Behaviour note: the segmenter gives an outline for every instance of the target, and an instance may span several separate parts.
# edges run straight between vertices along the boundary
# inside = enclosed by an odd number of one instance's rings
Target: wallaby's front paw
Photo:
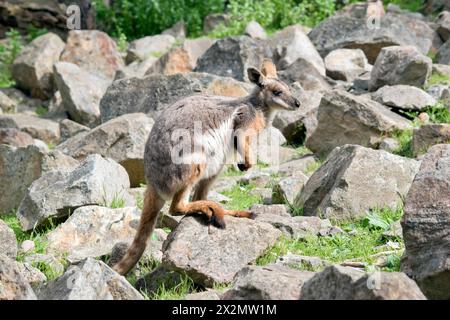
[[[250,169],[251,167],[251,165],[248,165],[244,163],[238,163],[238,165],[237,165],[240,171],[246,171]]]

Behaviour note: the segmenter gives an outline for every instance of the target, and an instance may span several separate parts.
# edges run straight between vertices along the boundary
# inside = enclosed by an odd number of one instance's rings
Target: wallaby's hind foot
[[[164,200],[159,196],[154,188],[150,186],[148,186],[146,191],[142,213],[139,226],[135,237],[132,244],[128,249],[127,252],[120,262],[112,268],[117,272],[122,275],[127,273],[134,267],[141,257],[146,247],[147,241],[151,235],[155,226],[157,217],[164,204]]]

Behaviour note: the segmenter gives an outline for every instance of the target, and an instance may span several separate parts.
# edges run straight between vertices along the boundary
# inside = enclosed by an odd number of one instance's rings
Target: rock
[[[8,257],[14,260],[16,259],[17,255],[17,240],[13,230],[4,222],[0,219],[0,254],[6,255]]]
[[[290,217],[290,214],[289,214],[285,205],[277,204],[268,205],[258,204],[254,204],[250,209],[250,210],[253,214],[257,216],[262,215],[269,215],[267,214],[281,216]]]
[[[450,64],[450,41],[447,41],[440,47],[436,54],[436,59],[437,63],[442,64]]]
[[[302,88],[308,93],[312,91],[317,91],[330,89],[331,87],[323,75],[315,68],[313,64],[303,58],[299,58],[290,65],[287,69],[279,71],[277,73],[280,79],[286,83],[293,83],[298,82]],[[304,109],[303,101],[300,109]],[[289,112],[292,114],[292,111]]]
[[[230,16],[226,14],[220,13],[214,13],[212,14],[208,14],[205,18],[203,24],[203,30],[205,34],[207,34],[211,32],[216,28],[221,25],[225,25],[224,26],[228,24],[230,20]]]
[[[75,64],[64,62],[59,62],[54,65],[55,82],[61,95],[64,108],[73,120],[81,124],[94,127],[100,123],[100,114],[99,103],[110,83],[110,81],[89,73]]]
[[[117,80],[127,78],[133,78],[135,77],[140,78],[144,77],[147,72],[151,70],[153,66],[159,59],[155,57],[151,56],[150,57],[143,61],[135,61],[123,67],[116,72],[114,80]]]
[[[227,226],[225,230],[214,228],[209,228],[201,222],[203,217],[184,217],[176,228],[168,237],[163,248],[163,266],[171,270],[184,272],[198,284],[210,287],[215,283],[229,283],[241,268],[254,261],[276,242],[281,235],[279,231],[268,224],[256,222],[252,220],[235,218],[226,216],[225,219]],[[239,250],[235,250],[236,246],[239,246]]]
[[[370,76],[370,72],[366,72],[357,77],[353,80],[353,89],[360,91],[368,91],[369,89]]]
[[[393,132],[397,130],[404,130],[412,128],[410,122],[404,118],[392,112],[380,104],[371,100],[352,95],[347,92],[336,90],[325,93],[319,106],[317,119],[318,119],[317,129],[306,140],[306,147],[316,153],[323,154],[327,154],[332,151],[335,147],[347,144],[358,144],[364,146],[376,147],[380,141],[382,136]]]
[[[49,268],[51,269],[52,273],[59,276],[63,274],[64,272],[64,266],[58,259],[51,255],[47,254],[42,254],[36,253],[34,254],[25,256],[24,259],[25,264],[31,265],[44,264]]]
[[[177,39],[185,39],[186,37],[187,32],[186,28],[187,29],[186,25],[184,21],[178,21],[178,22],[171,27],[171,28],[165,30],[160,34],[164,35],[168,35],[172,36]]]
[[[214,44],[215,40],[208,38],[200,38],[196,39],[188,39],[184,41],[182,45],[174,48],[162,56],[155,62],[152,65],[144,74],[147,75],[154,73],[160,73],[166,75],[173,75],[173,74],[190,72],[195,69],[199,57],[200,57]]]
[[[314,300],[318,299],[322,300],[426,300],[422,293],[414,281],[408,278],[404,273],[394,272],[376,272],[371,274],[367,274],[362,271],[351,268],[334,265],[317,274],[304,284],[301,291],[301,300]]]
[[[304,216],[320,216],[341,220],[363,217],[371,209],[388,207],[395,208],[405,197],[418,170],[420,164],[416,160],[400,157],[381,150],[374,150],[354,145],[347,145],[337,148],[329,155],[326,161],[310,178],[295,201],[295,207],[303,208]]]
[[[421,155],[427,153],[428,149],[433,146],[437,144],[444,144],[450,142],[450,124],[428,124],[420,127],[414,130],[412,142],[412,151],[415,156]]]
[[[379,149],[382,150],[392,153],[393,153],[401,147],[401,146],[397,139],[393,138],[386,138],[382,140],[379,146]]]
[[[267,39],[267,35],[263,27],[257,22],[253,20],[254,21],[249,22],[246,27],[244,31],[244,34],[250,36],[251,38],[263,40]]]
[[[20,131],[17,129],[12,128],[6,129],[0,129],[0,144],[3,144],[8,145],[14,147],[26,147],[26,146],[34,144],[34,140],[30,135],[25,132]]]
[[[237,273],[234,279],[234,283],[233,288],[224,293],[222,300],[299,300],[303,284],[313,277],[314,273],[307,271],[300,271],[277,265],[261,266],[252,266],[246,267]]]
[[[255,221],[267,223],[278,229],[283,233],[285,237],[296,239],[300,239],[310,235],[319,235],[324,236],[339,232],[338,230],[333,227],[328,219],[321,219],[317,217],[311,217],[299,216],[291,217],[276,215],[268,213],[266,214],[261,214],[256,216]]]
[[[150,297],[156,294],[162,287],[166,290],[172,290],[180,286],[183,281],[182,275],[174,271],[168,270],[160,266],[153,270],[153,271],[138,279],[135,286],[137,290],[141,292],[145,292]]]
[[[272,204],[272,189],[268,188],[255,188],[251,190],[249,194],[252,196],[257,196],[262,204],[268,205]]]
[[[274,60],[278,69],[282,70],[287,68],[298,59],[304,60],[312,64],[316,69],[320,75],[325,76],[325,66],[323,61],[310,39],[302,31],[301,27],[297,25],[293,25],[285,28],[284,29],[273,34],[268,41],[270,46],[273,51]]]
[[[372,94],[372,99],[380,103],[392,108],[397,109],[407,110],[418,111],[422,110],[430,106],[434,106],[437,102],[434,98],[421,89],[412,86],[404,85],[397,85],[391,86],[387,85],[382,87]]]
[[[367,59],[364,53],[361,49],[338,49],[332,51],[326,56],[324,60],[326,71],[326,75],[336,80],[341,80],[351,82],[356,78],[365,72],[371,69],[368,64]]]
[[[60,122],[61,143],[62,142],[63,142],[77,135],[77,134],[89,132],[90,128],[82,125],[74,121],[67,119],[65,119]]]
[[[139,61],[143,61],[152,56],[157,58],[161,56],[167,52],[175,44],[176,40],[172,35],[165,34],[167,35],[160,35],[148,36],[131,42],[127,52],[126,60],[127,64],[137,60]]]
[[[423,292],[430,299],[450,299],[450,290],[448,278],[450,268],[449,263],[450,241],[448,235],[448,231],[450,227],[450,198],[444,195],[449,194],[450,168],[450,145],[443,144],[432,147],[423,159],[420,169],[413,182],[405,201],[404,215],[401,221],[405,246],[405,252],[401,262],[401,270],[406,273],[416,281]]]
[[[39,117],[23,114],[13,114],[9,115],[0,115],[0,128],[15,128],[27,133],[34,138],[42,140],[46,142],[50,142],[55,143],[59,142],[60,136],[59,125],[57,122]]]
[[[30,97],[25,94],[20,90],[16,88],[12,87],[6,88],[0,88],[0,92],[10,100],[7,100],[9,107],[4,113],[25,113],[29,114],[36,115],[36,109],[40,107],[45,103],[40,99]],[[14,104],[14,109],[11,109],[11,100]]]
[[[409,85],[419,87],[423,87],[431,73],[432,69],[432,60],[418,51],[415,47],[409,46],[391,46],[382,49],[375,63],[371,73],[371,78],[369,84],[370,91],[374,91],[383,86],[388,85]]]
[[[59,255],[63,255],[67,254],[67,259],[72,262],[76,262],[91,257],[99,257],[110,253],[115,244],[119,242],[131,242],[133,240],[140,217],[140,210],[134,207],[129,207],[113,209],[97,206],[86,206],[77,209],[71,214],[68,220],[49,233],[47,236],[49,251]]]
[[[38,269],[34,267],[28,263],[19,263],[21,262],[17,263],[19,269],[26,282],[32,286],[32,288],[36,287],[42,284],[47,281],[47,277]]]
[[[382,234],[383,237],[389,239],[403,239],[403,233],[400,221],[395,221],[395,222],[391,224],[389,229]]]
[[[141,113],[132,113],[123,115],[100,125],[88,132],[74,136],[58,146],[57,149],[77,159],[85,159],[89,154],[97,153],[116,161],[126,169],[132,187],[139,186],[140,183],[145,183],[143,158],[144,154],[145,144],[154,122],[152,119]]]
[[[450,35],[450,12],[446,11],[442,11],[438,16],[436,22],[438,26],[437,30],[436,30],[439,35],[444,42],[445,42],[449,39]]]
[[[62,276],[37,290],[37,295],[40,300],[143,300],[142,295],[128,283],[126,279],[115,272],[102,262],[89,258],[77,264],[70,266]]]
[[[0,112],[9,113],[15,113],[17,110],[17,103],[6,95],[6,94],[0,91]]]
[[[21,269],[19,264],[5,255],[0,253],[0,300],[36,300],[36,296],[31,287],[27,281],[22,274]]]
[[[51,99],[48,103],[48,110],[43,117],[60,122],[60,121],[68,119],[68,114],[65,109],[63,103],[60,91],[56,91]]]
[[[293,204],[295,197],[302,189],[305,183],[307,182],[308,178],[306,175],[301,172],[297,172],[294,176],[287,177],[278,181],[273,188],[273,203],[282,203]]]
[[[236,36],[221,39],[216,42],[198,59],[196,68],[193,70],[199,72],[203,72],[225,77],[231,77],[240,81],[248,80],[247,75],[247,71],[248,67],[259,67],[264,58],[271,57],[270,51],[262,40],[253,39],[247,36]]]
[[[330,52],[336,49],[342,48],[363,50],[370,64],[374,64],[382,48],[390,46],[415,46],[422,54],[426,55],[431,49],[436,33],[423,21],[402,15],[388,13],[380,18],[380,24],[374,28],[373,25],[368,24],[365,17],[354,17],[347,15],[335,15],[325,20],[313,29],[308,35],[322,57],[324,57]]]
[[[280,175],[285,176],[291,176],[295,174],[297,172],[301,172],[305,173],[312,164],[313,166],[316,162],[316,160],[313,155],[306,155],[302,157],[302,158],[284,163],[280,165],[277,169],[277,171]]]
[[[35,249],[35,245],[34,241],[30,240],[26,240],[21,243],[20,249],[23,253],[27,253],[30,252]]]
[[[202,292],[193,293],[189,294],[185,297],[185,300],[221,300],[221,297],[223,293],[221,291],[210,289],[207,290]]]
[[[101,117],[103,123],[124,114],[141,112],[154,114],[158,111],[182,98],[193,94],[202,92],[207,94],[238,97],[247,95],[253,87],[252,85],[240,82],[230,78],[224,78],[202,73],[186,73],[169,76],[154,74],[141,79],[137,78],[125,79],[115,81],[107,90],[100,103]]]
[[[64,217],[73,212],[73,210],[81,206],[96,204],[109,205],[115,198],[123,197],[129,187],[129,179],[127,174],[123,167],[110,159],[105,159],[98,155],[90,155],[77,167],[71,171],[54,171],[46,173],[32,183],[28,189],[19,207],[17,214],[23,229],[26,231],[44,223],[50,218],[55,218]]]
[[[86,71],[97,76],[112,80],[117,70],[123,66],[123,62],[120,54],[117,49],[116,44],[106,33],[96,30],[74,30],[69,32],[66,45],[59,60],[75,64]]]
[[[331,262],[322,259],[318,257],[296,255],[289,252],[288,254],[278,258],[276,263],[286,267],[303,270],[314,271],[318,271],[326,267],[331,265]]]
[[[279,111],[275,116],[272,124],[282,132],[288,142],[300,145],[303,145],[307,137],[311,136],[316,129],[317,125],[317,113],[323,94],[317,91],[304,91],[300,97],[302,105],[300,108],[295,111]]]
[[[48,33],[36,38],[23,49],[14,61],[12,67],[12,76],[18,87],[26,91],[30,92],[33,97],[44,99],[50,98],[54,92],[53,75],[53,64],[58,61],[65,44],[58,36],[52,33]]]
[[[0,181],[3,181],[0,185],[0,214],[8,214],[17,208],[25,195],[29,186],[43,174],[53,170],[64,170],[77,165],[77,161],[58,152],[54,152],[47,154],[41,151],[37,147],[32,145],[22,148],[17,148],[4,145],[0,145]]]

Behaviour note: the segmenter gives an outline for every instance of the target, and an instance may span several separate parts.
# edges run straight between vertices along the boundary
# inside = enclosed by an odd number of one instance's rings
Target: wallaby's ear
[[[261,69],[261,73],[262,72],[264,76],[273,78],[277,78],[277,72],[276,67],[273,63],[271,59],[265,58],[263,61]]]
[[[251,67],[247,69],[248,77],[251,82],[257,85],[262,88],[264,86],[264,82],[265,78],[263,74],[260,71],[253,67]]]

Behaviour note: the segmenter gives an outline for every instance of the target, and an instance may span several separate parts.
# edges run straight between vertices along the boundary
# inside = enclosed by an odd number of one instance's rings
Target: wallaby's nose
[[[301,106],[300,102],[296,99],[295,98],[294,103],[297,109],[298,108]]]

